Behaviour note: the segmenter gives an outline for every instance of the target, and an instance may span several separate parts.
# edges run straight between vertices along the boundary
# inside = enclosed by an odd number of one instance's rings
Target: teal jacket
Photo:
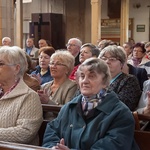
[[[65,145],[71,149],[90,150],[137,150],[139,149],[134,140],[134,120],[131,112],[118,98],[114,92],[110,92],[110,93],[106,95],[105,99],[94,109],[98,112],[96,116],[86,121],[82,118],[81,103],[82,96],[80,95],[76,97],[71,101],[64,105],[59,114],[57,118],[47,124],[47,127],[44,136],[43,143],[43,147],[50,147],[54,146],[59,143],[61,138],[64,138],[65,142]],[[80,110],[79,106],[80,104]]]

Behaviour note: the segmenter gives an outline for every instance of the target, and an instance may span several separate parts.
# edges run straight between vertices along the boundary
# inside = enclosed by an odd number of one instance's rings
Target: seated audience
[[[48,147],[57,150],[57,149],[62,150],[80,149],[81,150],[102,150],[100,149],[109,150],[135,150],[139,148],[134,141],[134,130],[135,126],[133,117],[130,111],[119,99],[117,95],[113,92],[108,92],[107,89],[109,85],[110,79],[110,74],[108,66],[101,60],[97,58],[89,58],[82,63],[79,67],[77,73],[81,94],[73,99],[69,102],[63,106],[57,118],[47,124],[47,127],[44,136],[43,147]]]
[[[91,57],[98,57],[100,52],[98,48],[96,48],[96,46],[91,43],[85,43],[85,44],[81,46],[79,57],[79,62],[82,63],[87,59]],[[76,80],[76,72],[80,64],[75,67],[74,68],[69,77],[70,79],[75,80]]]
[[[38,47],[37,49],[34,45],[34,40],[32,38],[28,38],[26,41],[26,45],[25,49],[24,49],[27,54],[31,57],[36,58],[38,58]]]
[[[109,67],[111,75],[111,80],[110,85],[108,89],[111,91],[114,91],[118,96],[120,100],[128,106],[131,111],[133,111],[135,110],[137,106],[141,95],[141,91],[140,86],[136,77],[132,75],[123,73],[123,67],[126,61],[126,55],[125,51],[121,47],[114,45],[110,46],[108,46],[103,49],[100,54],[99,57],[107,63]]]
[[[37,90],[41,89],[40,88],[40,84],[38,80],[34,77],[33,78],[30,74],[30,69],[32,66],[32,64],[30,56],[27,54],[26,55],[28,66],[28,68],[23,77],[24,82],[32,89],[37,92]]]
[[[41,125],[42,121],[42,109],[40,101],[38,94],[26,85],[23,80],[23,76],[27,69],[27,62],[25,54],[23,50],[18,47],[10,47],[7,46],[0,48],[0,141],[4,141],[17,143],[30,144],[38,145],[39,144],[38,135],[38,131]]]
[[[36,78],[37,78],[37,79],[40,83],[41,85],[52,80],[53,80],[53,79],[50,72],[49,66],[50,58],[53,53],[55,53],[55,49],[52,47],[44,47],[40,49],[39,50],[39,64],[36,68],[36,70],[31,73],[32,76]]]
[[[58,105],[63,105],[69,101],[74,97],[77,90],[77,84],[73,81],[69,79],[69,75],[72,70],[74,66],[74,58],[70,52],[66,51],[57,51],[51,56],[50,65],[50,69],[51,75],[53,78],[53,80],[41,86],[41,90],[39,91],[38,92],[39,95],[41,100],[41,103],[51,104]],[[45,117],[47,116],[49,115],[45,115]]]
[[[3,37],[2,40],[2,46],[11,46],[11,39],[8,37]]]

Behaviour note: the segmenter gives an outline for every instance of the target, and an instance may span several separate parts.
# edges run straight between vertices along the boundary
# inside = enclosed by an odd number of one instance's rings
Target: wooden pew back
[[[56,105],[42,104],[43,112],[52,112],[59,113],[59,112],[61,108],[61,106]],[[50,121],[48,120],[46,120],[44,119],[42,124],[39,130],[39,139],[40,147],[42,145],[44,133],[48,122]]]
[[[150,120],[150,117],[145,115],[139,114],[137,112],[133,112],[133,114],[135,121],[135,127],[134,136],[136,141],[138,145],[141,150],[149,150],[150,148],[150,140],[149,142],[150,136],[150,132],[145,130],[147,129],[146,128]],[[140,121],[148,121],[145,123],[146,124],[141,127],[140,122]]]
[[[52,150],[49,148],[45,148],[38,146],[34,146],[25,144],[21,144],[9,142],[0,141],[0,150]]]

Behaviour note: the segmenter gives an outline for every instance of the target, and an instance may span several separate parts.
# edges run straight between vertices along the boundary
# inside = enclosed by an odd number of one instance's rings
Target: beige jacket
[[[26,85],[22,79],[21,79],[18,84],[11,92],[4,96],[0,98],[0,141],[7,141],[11,142],[29,144],[33,144],[37,145],[38,143],[38,131],[41,125],[43,119],[42,118],[42,109],[40,100],[38,94],[31,89]]]

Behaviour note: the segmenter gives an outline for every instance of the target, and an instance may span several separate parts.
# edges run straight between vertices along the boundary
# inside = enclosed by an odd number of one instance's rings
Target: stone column
[[[120,45],[123,45],[123,43],[128,41],[129,35],[128,31],[129,33],[129,0],[121,0],[121,17],[120,21],[121,19],[120,32]]]
[[[6,36],[11,38],[12,42],[11,42],[13,46],[14,41],[13,43],[14,39],[14,16],[13,1],[11,0],[0,0],[0,45],[2,44],[1,42],[2,38]]]
[[[16,42],[15,40],[16,45],[22,48],[23,48],[23,4],[22,0],[16,0],[16,10],[15,14],[16,18],[15,23],[15,32],[16,30],[15,34],[16,32],[15,38],[16,36]]]
[[[97,40],[100,39],[101,39],[101,0],[91,0],[91,7],[92,5],[91,10],[91,43],[95,44],[96,46],[97,44]]]

